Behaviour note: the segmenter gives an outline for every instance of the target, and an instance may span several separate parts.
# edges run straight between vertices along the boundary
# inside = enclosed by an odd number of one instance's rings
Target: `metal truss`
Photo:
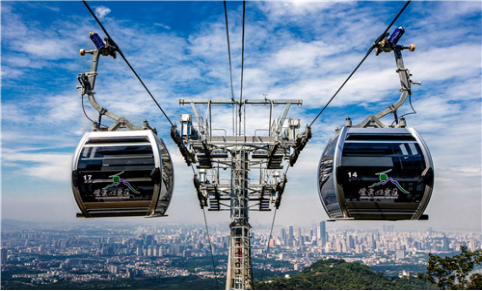
[[[282,172],[288,163],[292,166],[311,136],[309,126],[304,134],[299,134],[300,119],[288,119],[287,115],[291,105],[302,105],[302,100],[288,99],[280,100],[248,99],[241,102],[230,99],[182,99],[178,102],[182,105],[191,105],[196,123],[195,125],[191,114],[182,114],[180,135],[174,127],[171,135],[179,147],[187,163],[196,165],[196,173],[193,180],[201,208],[207,207],[208,211],[230,211],[231,225],[230,223],[231,234],[226,286],[228,290],[244,290],[253,288],[253,281],[251,259],[249,211],[271,211],[271,207],[279,208],[287,179]],[[236,123],[236,129],[230,137],[225,129],[213,129],[211,122],[212,105],[247,106],[245,105],[270,105],[269,129],[263,129],[266,135],[257,135],[262,129],[256,130],[253,136],[234,134],[241,125]],[[272,119],[274,105],[285,105],[278,119]],[[197,105],[207,105],[207,115],[203,118],[199,113]],[[215,136],[211,133],[220,131],[225,134]],[[230,175],[226,170],[231,168]]]

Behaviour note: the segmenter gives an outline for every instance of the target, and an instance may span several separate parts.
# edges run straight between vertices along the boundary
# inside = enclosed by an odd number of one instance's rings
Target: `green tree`
[[[471,251],[465,246],[460,246],[461,254],[443,258],[435,255],[429,254],[427,272],[423,274],[418,274],[418,278],[435,285],[442,289],[458,290],[471,289],[482,290],[482,274],[470,274],[473,270],[475,266],[482,264],[482,250]]]

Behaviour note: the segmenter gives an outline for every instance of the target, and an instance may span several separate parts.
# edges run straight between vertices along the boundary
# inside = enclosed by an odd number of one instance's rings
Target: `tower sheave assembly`
[[[126,119],[118,116],[98,105],[94,97],[94,87],[97,74],[97,67],[100,55],[115,57],[117,49],[107,38],[104,42],[96,33],[91,33],[90,38],[96,46],[95,50],[88,51],[80,50],[81,55],[93,54],[91,72],[80,74],[78,78],[82,95],[87,95],[91,104],[99,113],[99,122],[93,122],[92,131],[84,134],[75,152],[72,167],[72,188],[75,199],[81,211],[77,216],[86,218],[107,217],[140,216],[152,217],[157,216],[164,216],[171,200],[173,188],[173,166],[171,158],[163,141],[157,136],[157,132],[144,121],[141,127],[135,126]],[[110,127],[103,127],[100,120],[104,115],[115,121]]]
[[[180,148],[188,165],[194,164],[196,169],[193,180],[201,208],[207,207],[209,211],[230,211],[230,240],[226,287],[229,290],[253,289],[253,277],[251,259],[251,227],[249,223],[249,211],[270,211],[273,207],[277,209],[280,205],[287,180],[284,170],[293,165],[311,136],[309,126],[304,134],[299,133],[300,119],[286,118],[291,105],[302,105],[302,101],[293,99],[275,100],[266,99],[248,99],[240,101],[231,99],[180,99],[180,105],[191,105],[194,115],[195,123],[191,114],[181,114],[180,134],[174,127],[171,136]],[[213,106],[244,108],[244,123],[233,114],[233,134],[229,136],[227,128],[213,128],[211,114]],[[248,105],[262,105],[269,108],[270,119],[266,118],[266,128],[255,129],[254,135],[246,135],[246,109]],[[274,108],[279,105],[285,105],[278,119],[272,120]],[[197,108],[202,105],[206,106],[206,116],[201,116]]]

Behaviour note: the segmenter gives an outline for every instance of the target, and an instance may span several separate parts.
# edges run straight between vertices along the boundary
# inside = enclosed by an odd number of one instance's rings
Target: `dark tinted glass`
[[[151,200],[153,194],[154,184],[150,176],[151,172],[155,167],[154,157],[152,148],[150,144],[138,145],[120,145],[108,146],[104,145],[84,147],[79,158],[78,169],[80,178],[79,189],[83,202],[105,202],[124,201]]]
[[[425,186],[421,175],[425,168],[425,163],[423,154],[418,144],[411,142],[391,142],[387,143],[379,142],[346,142],[343,149],[341,166],[338,169],[337,177],[338,183],[342,186],[347,203],[351,201],[369,202],[367,201],[390,202],[410,202],[419,203],[423,197]]]

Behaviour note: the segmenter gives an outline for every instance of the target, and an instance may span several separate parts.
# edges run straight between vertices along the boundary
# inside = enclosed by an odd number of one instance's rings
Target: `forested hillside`
[[[432,289],[432,286],[417,278],[402,278],[385,276],[381,273],[372,271],[368,266],[356,262],[348,263],[343,260],[327,259],[329,260],[321,260],[315,263],[298,274],[288,278],[284,278],[276,279],[271,282],[259,282],[255,284],[255,289],[268,290],[339,290],[343,289],[347,290],[423,290]]]

